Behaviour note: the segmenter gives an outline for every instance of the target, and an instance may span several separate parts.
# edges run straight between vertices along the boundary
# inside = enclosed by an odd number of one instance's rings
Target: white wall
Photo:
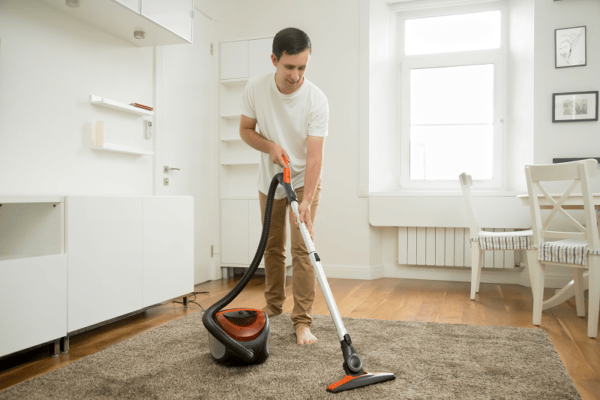
[[[368,197],[358,198],[359,69],[359,0],[308,0],[300,3],[284,1],[254,0],[228,0],[220,3],[220,41],[274,36],[280,30],[287,27],[296,27],[305,31],[310,37],[312,44],[312,54],[305,76],[322,90],[328,98],[330,110],[329,135],[326,139],[323,178],[323,190],[316,223],[315,245],[321,256],[328,276],[341,276],[368,277],[370,266],[370,239],[368,217]]]
[[[535,163],[551,163],[554,157],[600,157],[600,122],[552,123],[552,93],[600,90],[600,2],[593,0],[572,0],[559,2],[539,0],[535,0],[535,44],[536,48],[535,71]],[[554,37],[555,29],[573,27],[587,25],[587,66],[570,68],[556,69],[554,59]],[[596,179],[594,191],[600,191],[600,180]]]
[[[143,138],[142,120],[117,111],[90,105],[88,97],[92,94],[125,103],[135,102],[152,105],[153,49],[137,47],[33,0],[3,0],[0,4],[0,195],[151,195],[153,186],[152,177],[152,157],[127,155],[90,150],[92,125],[97,118],[105,121],[105,140],[152,150],[152,141]]]

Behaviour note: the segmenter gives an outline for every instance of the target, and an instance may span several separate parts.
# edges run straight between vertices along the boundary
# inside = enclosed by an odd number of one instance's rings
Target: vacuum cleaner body
[[[216,313],[216,320],[226,334],[241,345],[254,353],[254,360],[250,363],[263,363],[269,356],[269,342],[270,332],[268,316],[262,310],[242,308],[224,310]],[[247,365],[248,363],[227,347],[209,332],[209,344],[210,352],[214,360],[219,363],[225,365]]]

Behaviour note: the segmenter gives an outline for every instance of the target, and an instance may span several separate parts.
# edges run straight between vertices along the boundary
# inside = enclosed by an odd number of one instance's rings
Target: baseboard
[[[383,265],[377,265],[373,266],[365,265],[342,265],[328,264],[323,266],[326,277],[331,278],[354,279],[369,280],[378,279],[384,277],[384,270]]]

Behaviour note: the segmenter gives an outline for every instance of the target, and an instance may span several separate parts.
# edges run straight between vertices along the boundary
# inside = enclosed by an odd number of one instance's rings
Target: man
[[[327,98],[318,88],[304,77],[311,53],[311,42],[305,32],[295,28],[287,28],[277,33],[273,41],[272,63],[276,68],[276,72],[250,78],[242,96],[241,109],[240,136],[248,145],[261,152],[258,182],[260,205],[263,219],[269,185],[273,177],[285,167],[284,156],[289,160],[292,180],[299,202],[300,220],[305,223],[312,237],[314,233],[314,223],[320,196],[324,141],[328,131],[329,108]],[[294,306],[291,317],[299,344],[314,344],[318,340],[311,332],[312,310],[316,289],[316,277],[295,217],[291,211],[290,216]],[[281,185],[277,190],[272,211],[270,231],[264,256],[266,283],[265,296],[267,304],[264,310],[269,317],[281,314],[285,296],[286,269],[285,264],[286,218],[289,203]],[[258,123],[260,134],[255,130]]]

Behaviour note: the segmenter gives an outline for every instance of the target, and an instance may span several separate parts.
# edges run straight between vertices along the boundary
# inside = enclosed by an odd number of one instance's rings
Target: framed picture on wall
[[[598,105],[599,91],[591,91],[589,92],[581,92],[559,93],[553,94],[553,114],[552,122],[571,122],[598,121]]]
[[[562,68],[584,66],[587,64],[586,35],[586,26],[581,26],[579,27],[556,29],[555,32],[555,68]]]

